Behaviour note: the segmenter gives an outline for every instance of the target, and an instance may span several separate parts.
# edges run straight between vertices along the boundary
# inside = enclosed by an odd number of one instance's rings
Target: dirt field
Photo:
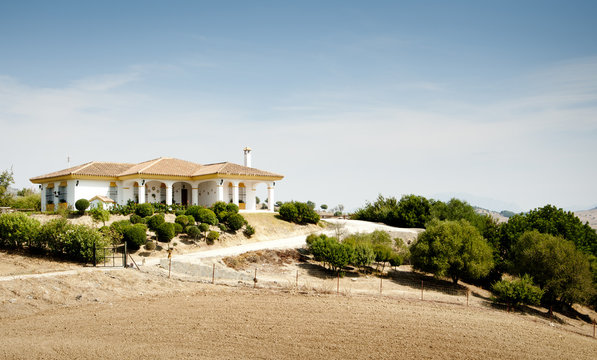
[[[230,358],[287,359],[327,358],[336,359],[450,358],[469,359],[485,358],[520,359],[593,359],[597,358],[597,340],[585,335],[580,335],[567,325],[549,323],[535,316],[509,313],[488,308],[374,296],[344,295],[325,295],[316,293],[212,285],[167,278],[164,273],[156,268],[147,273],[131,270],[96,271],[69,276],[0,282],[0,359],[122,358],[205,358],[226,359]]]

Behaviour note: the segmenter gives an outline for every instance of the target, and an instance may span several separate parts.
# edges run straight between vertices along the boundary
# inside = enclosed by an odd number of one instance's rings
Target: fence
[[[127,251],[127,247],[126,243],[119,245],[111,245],[104,247],[97,248],[94,243],[93,255],[93,266],[108,267],[126,267]]]
[[[374,295],[381,295],[390,297],[447,302],[468,305],[470,301],[470,293],[467,288],[415,273],[400,271],[390,271],[389,275],[384,277],[370,276],[332,276],[328,273],[320,270],[316,274],[314,268],[304,268],[292,273],[277,272],[276,274],[260,272],[256,269],[236,270],[217,264],[197,264],[161,259],[160,266],[169,271],[186,276],[198,281],[234,285],[242,284],[246,286],[287,289],[302,291],[311,291],[331,294],[335,293],[346,295],[353,294]]]

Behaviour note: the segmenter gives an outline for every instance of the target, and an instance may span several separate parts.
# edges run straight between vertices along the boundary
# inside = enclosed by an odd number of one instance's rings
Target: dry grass
[[[298,262],[302,259],[302,256],[297,249],[288,249],[286,250],[262,250],[247,252],[236,256],[224,257],[222,260],[227,266],[236,270],[242,270],[250,267],[254,267],[255,264],[266,265],[276,265],[281,266]]]

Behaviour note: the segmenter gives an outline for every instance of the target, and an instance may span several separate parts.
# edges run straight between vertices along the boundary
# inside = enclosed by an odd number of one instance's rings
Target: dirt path
[[[179,358],[226,359],[236,358],[283,359],[385,359],[408,358],[448,359],[595,359],[597,355],[597,340],[565,331],[534,321],[533,317],[490,310],[437,303],[404,301],[386,298],[305,294],[194,284],[188,284],[182,289],[176,284],[172,284],[180,290],[152,296],[140,296],[103,303],[85,303],[75,306],[4,318],[0,324],[0,359],[124,358],[168,359]]]

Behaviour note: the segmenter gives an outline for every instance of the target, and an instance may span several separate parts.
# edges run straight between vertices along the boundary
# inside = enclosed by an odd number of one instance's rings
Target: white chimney
[[[249,167],[251,167],[251,148],[247,146],[243,149],[244,153],[244,166]]]

